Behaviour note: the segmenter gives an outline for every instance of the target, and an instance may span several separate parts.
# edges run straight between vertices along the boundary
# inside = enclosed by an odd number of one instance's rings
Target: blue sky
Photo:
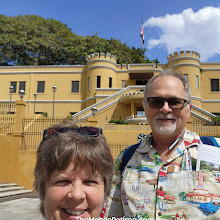
[[[140,29],[142,21],[144,25],[145,42],[144,46],[147,50],[145,55],[150,59],[158,59],[162,63],[166,63],[168,55],[174,51],[187,49],[194,50],[200,53],[202,62],[220,62],[220,0],[157,0],[153,1],[145,0],[113,0],[109,1],[99,0],[58,0],[9,0],[11,1],[0,0],[1,5],[0,10],[0,14],[8,16],[14,16],[30,14],[34,14],[46,18],[52,18],[66,24],[75,34],[85,36],[98,34],[99,37],[108,39],[112,38],[117,39],[131,47],[141,47]]]

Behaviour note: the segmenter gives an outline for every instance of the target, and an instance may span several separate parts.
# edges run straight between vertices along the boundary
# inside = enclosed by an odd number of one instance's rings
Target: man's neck
[[[175,141],[183,135],[183,131],[181,134],[177,135],[170,135],[152,134],[153,136],[152,144],[153,146],[160,155],[163,161],[166,161],[171,155],[177,147],[181,141],[180,140],[175,143]],[[170,150],[169,147],[173,144],[174,144]]]

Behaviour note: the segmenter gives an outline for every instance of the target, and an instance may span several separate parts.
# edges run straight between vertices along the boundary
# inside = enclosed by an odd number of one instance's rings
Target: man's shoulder
[[[199,138],[199,134],[197,134],[197,133],[192,131],[188,129],[185,129],[185,134],[186,134],[193,137]]]
[[[200,143],[201,142],[200,137],[198,134],[187,129],[185,131],[184,137],[184,141],[186,145],[192,145],[196,144],[196,145]]]
[[[187,135],[186,136],[190,141],[191,139],[191,142],[198,142],[199,144],[203,143],[202,144],[210,145],[218,147],[220,147],[220,139],[213,136],[206,135],[204,136],[199,136],[197,133],[189,131],[190,130],[186,130]],[[184,138],[185,139],[185,135]]]
[[[132,153],[130,152],[135,152],[138,147],[140,146],[145,147],[143,146],[149,145],[149,142],[152,137],[152,135],[150,134],[148,135],[146,135],[145,140],[131,145],[122,150],[119,155],[121,158],[127,156],[125,155],[129,155]]]
[[[129,160],[131,159],[138,147],[142,145],[143,144],[145,143],[141,142],[138,142],[140,143],[137,143],[133,145],[131,145],[122,151],[121,152],[118,158],[118,164],[117,169],[122,173]]]

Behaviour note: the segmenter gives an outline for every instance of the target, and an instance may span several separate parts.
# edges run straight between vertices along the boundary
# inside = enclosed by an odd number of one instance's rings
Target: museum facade
[[[180,51],[170,54],[167,58],[167,63],[117,64],[117,59],[114,55],[102,53],[89,54],[87,60],[87,65],[63,65],[33,66],[0,66],[0,86],[1,90],[0,97],[0,102],[5,103],[13,103],[20,98],[18,93],[22,89],[25,93],[23,99],[26,103],[26,114],[43,113],[49,116],[62,117],[70,116],[81,119],[86,119],[96,114],[97,121],[101,124],[107,123],[111,120],[124,120],[131,124],[136,124],[145,123],[146,121],[142,105],[144,87],[146,83],[153,75],[157,74],[164,69],[171,68],[181,73],[189,82],[191,86],[193,107],[191,116],[208,122],[214,116],[220,114],[220,62],[208,62],[204,63],[200,62],[200,57],[199,53],[192,51]]]

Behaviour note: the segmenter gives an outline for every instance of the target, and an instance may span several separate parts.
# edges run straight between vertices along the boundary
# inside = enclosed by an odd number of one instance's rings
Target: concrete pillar
[[[98,122],[95,115],[91,116],[88,120],[89,126],[97,127],[98,123]]]
[[[16,103],[16,108],[15,123],[14,131],[13,135],[16,136],[22,136],[23,129],[22,124],[22,120],[24,119],[25,115],[25,110],[26,102],[25,102],[22,100],[17,100]]]
[[[131,116],[135,117],[133,116],[135,116],[134,107],[134,102],[132,100],[131,105]]]

